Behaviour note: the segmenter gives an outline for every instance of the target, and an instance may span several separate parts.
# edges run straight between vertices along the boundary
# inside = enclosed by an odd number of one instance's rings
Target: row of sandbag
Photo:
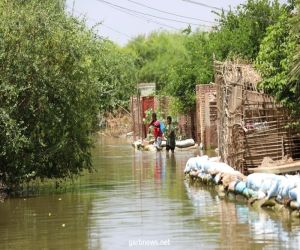
[[[292,201],[293,208],[300,208],[300,175],[279,175],[264,173],[255,173],[245,176],[241,173],[225,163],[220,162],[220,158],[218,157],[198,156],[190,158],[187,162],[184,172],[190,176],[199,178],[202,182],[212,182],[216,184],[223,184],[225,190],[231,191],[244,196],[247,198],[266,199],[275,198],[279,203],[291,204]]]

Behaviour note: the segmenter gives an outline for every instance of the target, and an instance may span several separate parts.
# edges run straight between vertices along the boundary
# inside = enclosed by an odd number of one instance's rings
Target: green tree
[[[267,28],[267,33],[260,46],[260,50],[256,60],[256,67],[259,71],[263,79],[259,86],[266,92],[274,96],[285,105],[295,111],[299,109],[297,103],[298,94],[297,93],[297,77],[291,78],[290,74],[293,64],[293,59],[296,49],[296,34],[292,28],[294,26],[292,22],[292,6],[287,6],[286,10],[280,15],[278,22]]]
[[[18,184],[23,181],[38,177],[43,178],[65,178],[77,175],[85,168],[91,169],[90,148],[92,144],[91,137],[99,108],[99,69],[95,66],[100,64],[97,52],[101,53],[103,45],[91,30],[87,29],[83,23],[65,14],[63,2],[58,0],[37,0],[23,1],[13,0],[9,1],[0,0],[0,66],[1,70],[0,81],[0,181],[10,186]]]
[[[277,0],[273,1],[265,0],[249,0],[244,4],[239,5],[235,10],[231,10],[228,12],[215,13],[218,15],[218,20],[219,24],[211,34],[210,39],[217,59],[222,60],[229,58],[237,57],[237,56],[251,61],[255,60],[258,53],[260,44],[266,33],[267,27],[277,22],[278,18],[284,10],[285,5],[281,5]]]
[[[206,84],[212,81],[213,77],[213,54],[211,49],[209,45],[209,40],[208,33],[201,32],[197,32],[190,35],[191,36],[186,36],[183,44],[187,51],[185,56],[178,59],[177,64],[169,71],[168,75],[168,79],[166,87],[166,93],[175,97],[177,101],[176,105],[179,112],[192,111],[195,107],[195,92],[196,84]]]
[[[139,82],[156,82],[158,91],[162,91],[164,89],[168,82],[167,74],[185,55],[186,51],[183,43],[185,36],[181,34],[172,33],[166,32],[153,32],[147,37],[143,36],[139,36],[128,43],[126,47],[135,57],[135,63],[138,69],[137,80]]]
[[[300,115],[300,108],[299,104],[300,100],[300,38],[298,34],[299,34],[300,30],[300,1],[298,0],[296,2],[295,0],[296,10],[296,14],[293,16],[292,21],[292,29],[291,33],[292,41],[295,41],[295,46],[293,43],[293,50],[291,50],[291,54],[290,59],[292,56],[292,60],[291,67],[289,73],[289,78],[288,87],[291,93],[285,98],[289,100],[291,108],[297,113],[295,114]],[[294,3],[294,1],[291,2]]]
[[[99,100],[100,108],[101,112],[111,112],[119,108],[120,106],[128,109],[129,107],[130,96],[132,96],[135,92],[136,81],[136,77],[137,71],[135,63],[135,56],[129,51],[125,49],[121,48],[114,44],[110,41],[107,40],[102,43],[101,49],[97,55],[97,64],[93,66],[99,71],[98,74],[99,80],[98,78],[99,96]]]

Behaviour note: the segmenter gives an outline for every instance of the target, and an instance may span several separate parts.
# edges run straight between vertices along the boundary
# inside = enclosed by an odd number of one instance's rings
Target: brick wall
[[[134,137],[134,141],[135,140],[142,137],[142,112],[141,101],[141,97],[140,99],[135,96],[132,96],[131,98],[130,107],[132,118],[132,129]]]
[[[187,114],[182,114],[178,116],[178,123],[179,135],[181,135],[183,140],[184,139],[189,138],[194,138],[192,139],[196,140],[196,133],[197,135],[196,128],[196,113],[194,112],[192,112]]]
[[[218,138],[217,131],[217,116],[216,93],[216,88],[214,84],[202,84],[196,86],[196,122],[195,120],[196,128],[196,139],[198,143],[202,143],[205,148],[216,148],[218,143],[217,138]]]

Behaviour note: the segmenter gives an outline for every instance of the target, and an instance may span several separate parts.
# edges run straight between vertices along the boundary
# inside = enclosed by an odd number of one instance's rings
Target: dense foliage
[[[84,167],[90,168],[90,155],[89,150],[91,143],[90,135],[97,112],[97,77],[93,67],[95,46],[93,34],[85,29],[83,25],[65,16],[62,6],[59,2],[53,1],[40,3],[36,1],[0,1],[1,18],[0,25],[0,65],[1,69],[0,80],[1,102],[0,131],[0,164],[1,180],[5,183],[17,183],[29,177],[69,177],[78,173]]]
[[[278,22],[268,28],[267,33],[260,46],[260,50],[256,60],[256,66],[263,78],[262,82],[260,83],[260,87],[266,92],[274,96],[292,111],[296,114],[299,114],[300,109],[298,104],[300,99],[299,72],[297,69],[297,57],[300,43],[299,38],[299,7],[296,13],[293,11],[295,6],[292,0],[286,7],[284,12],[280,16]]]
[[[256,66],[264,80],[259,84],[264,91],[277,97],[280,101],[285,101],[287,105],[288,103],[287,97],[291,97],[292,89],[288,86],[289,80],[289,73],[292,66],[292,62],[293,56],[295,49],[295,37],[292,32],[291,27],[291,22],[288,17],[288,13],[283,13],[280,17],[279,21],[275,24],[269,27],[266,37],[263,40],[260,47],[260,51],[256,60]]]
[[[284,10],[284,6],[279,4],[278,0],[273,1],[265,0],[249,0],[244,4],[239,5],[235,10],[228,12],[224,12],[217,14],[219,24],[216,28],[216,32],[211,33],[211,40],[213,44],[215,54],[217,58],[224,59],[234,57],[239,57],[251,61],[255,60],[259,50],[260,44],[266,33],[266,29],[271,25],[277,22],[278,18]]]
[[[134,65],[130,61],[131,56],[110,42],[99,39],[92,30],[87,29],[84,23],[66,14],[64,10],[63,1],[56,0],[40,1],[36,0],[24,1],[13,0],[9,1],[0,0],[0,66],[1,70],[0,81],[0,181],[10,186],[17,185],[22,181],[34,178],[64,178],[78,175],[84,168],[91,169],[91,160],[90,149],[92,145],[91,135],[97,125],[97,118],[100,108],[101,111],[113,109],[117,105],[127,105],[132,88]]]
[[[209,32],[196,31],[191,33],[169,33],[165,32],[153,33],[147,37],[139,36],[128,44],[127,48],[131,50],[136,57],[135,62],[139,71],[138,76],[138,81],[156,82],[158,86],[158,93],[170,95],[175,98],[176,102],[177,111],[182,112],[191,111],[195,106],[195,84],[205,84],[213,81],[213,57],[218,60],[232,59],[238,57],[251,62],[255,60],[259,50],[261,42],[265,36],[268,27],[276,23],[282,14],[286,9],[285,5],[280,5],[277,0],[271,2],[267,0],[249,0],[244,4],[240,5],[234,10],[227,12],[216,13],[218,24]]]
[[[138,72],[137,78],[139,82],[156,82],[158,90],[163,90],[165,84],[168,80],[168,72],[172,71],[175,66],[181,63],[182,59],[186,57],[186,50],[184,46],[184,38],[181,34],[165,32],[153,32],[150,36],[146,37],[141,35],[136,38],[128,43],[126,47],[135,57],[135,65],[137,66]]]
[[[129,103],[130,97],[135,93],[136,81],[136,74],[137,72],[135,64],[135,57],[129,52],[125,49],[121,48],[109,41],[103,41],[100,51],[98,50],[95,55],[97,58],[97,64],[92,66],[99,72],[97,73],[98,79],[98,88],[100,94],[98,100],[100,107],[99,107],[101,112],[111,112],[121,107],[127,109],[129,108]]]
[[[184,46],[186,50],[186,56],[180,58],[178,63],[167,73],[168,78],[165,87],[165,92],[169,95],[173,96],[177,100],[176,104],[180,112],[192,111],[195,107],[195,88],[196,84],[203,84],[211,82],[213,79],[213,57],[211,51],[209,37],[207,33],[198,32],[185,37]]]

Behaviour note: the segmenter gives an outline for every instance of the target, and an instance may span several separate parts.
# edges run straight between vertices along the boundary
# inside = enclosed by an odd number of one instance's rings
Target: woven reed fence
[[[271,97],[258,90],[257,85],[261,78],[250,65],[241,64],[230,62],[220,62],[214,61],[215,77],[215,81],[217,89],[217,114],[218,144],[219,150],[222,160],[241,172],[246,173],[248,168],[257,167],[260,165],[264,157],[269,157],[275,160],[281,159],[285,156],[289,156],[295,159],[299,159],[300,153],[300,137],[298,131],[292,130],[289,125],[292,120],[287,111]]]

